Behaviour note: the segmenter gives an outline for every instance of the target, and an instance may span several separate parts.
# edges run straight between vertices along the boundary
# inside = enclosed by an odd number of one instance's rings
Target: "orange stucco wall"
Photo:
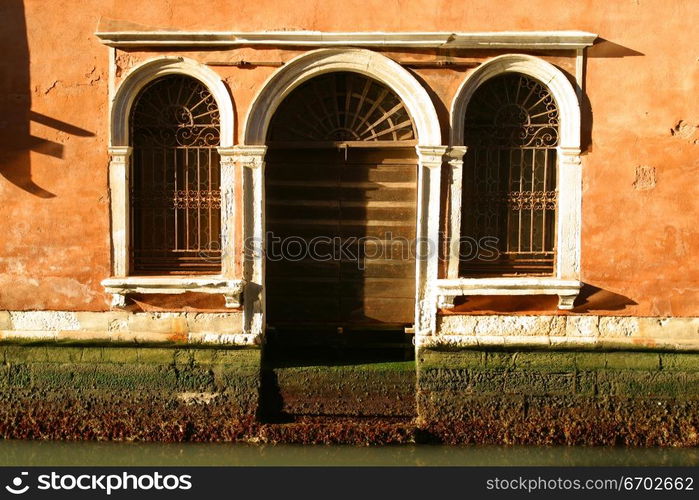
[[[598,33],[601,39],[586,52],[584,116],[582,280],[589,285],[586,313],[690,316],[699,314],[699,233],[697,229],[699,156],[699,42],[697,5],[693,0],[646,1],[632,0],[562,2],[550,0],[533,0],[524,2],[435,0],[415,1],[384,0],[338,2],[286,0],[227,1],[109,0],[3,0],[0,4],[0,188],[0,214],[4,227],[0,245],[0,309],[20,310],[31,309],[106,310],[109,300],[98,283],[110,273],[108,166],[107,154],[109,51],[94,35],[100,18],[118,19],[147,26],[180,30],[235,30],[244,31],[294,29],[333,31],[474,31],[574,29]],[[249,68],[215,67],[229,87],[236,108],[236,136],[253,97],[276,67]],[[415,70],[431,94],[446,136],[450,102],[467,69]],[[201,61],[242,59],[286,62],[301,51],[244,48],[216,51],[186,51],[187,56]],[[117,51],[117,75],[137,61],[164,53],[156,51]],[[540,54],[572,76],[575,70],[573,53]],[[388,57],[410,59],[434,56],[432,51],[387,52]],[[498,52],[459,51],[451,56],[482,60]]]

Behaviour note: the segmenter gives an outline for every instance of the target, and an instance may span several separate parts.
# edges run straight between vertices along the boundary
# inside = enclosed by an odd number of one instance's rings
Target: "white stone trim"
[[[244,210],[243,214],[244,236],[244,275],[246,282],[244,294],[244,329],[247,334],[263,337],[265,330],[265,261],[265,162],[266,146],[260,146],[239,145],[232,148],[232,159],[243,171],[243,202]]]
[[[427,92],[407,70],[394,61],[379,53],[363,49],[346,48],[342,49],[321,49],[305,53],[288,62],[267,80],[252,102],[245,124],[243,135],[245,145],[265,145],[268,125],[277,107],[294,89],[307,80],[322,74],[339,71],[353,71],[376,79],[386,85],[398,95],[404,103],[416,126],[419,144],[429,145],[442,144],[439,122],[434,106]]]
[[[584,90],[584,83],[585,73],[584,69],[585,57],[585,48],[579,48],[576,50],[575,71],[576,91],[578,98],[579,102],[581,102],[583,98]]]
[[[463,176],[463,157],[466,152],[466,146],[452,146],[447,153],[447,159],[449,167],[449,189],[450,193],[449,224],[450,232],[461,227],[461,199]],[[449,242],[447,256],[447,278],[452,279],[458,278],[459,260],[459,250],[460,252],[459,238],[450,237]]]
[[[578,93],[565,75],[553,65],[537,57],[520,54],[508,54],[492,58],[480,66],[467,76],[457,92],[451,108],[451,124],[450,145],[457,150],[464,145],[464,120],[468,103],[478,87],[491,78],[504,73],[513,72],[522,73],[537,79],[549,89],[559,107],[560,119],[559,144],[557,149],[558,165],[558,184],[557,245],[555,280],[548,283],[580,282],[581,212],[582,180],[580,153],[581,121]],[[458,244],[460,238],[461,184],[452,183],[450,213],[448,279],[458,281]],[[501,282],[508,284],[497,291],[501,295],[549,293],[537,286],[529,288],[527,278],[511,278]],[[578,291],[566,285],[559,295],[559,308],[570,309],[579,289],[578,283]],[[485,290],[494,290],[492,283],[484,279],[482,287],[474,285],[474,279],[462,279],[461,289],[471,294]],[[448,306],[454,297],[449,294],[444,294],[443,306]],[[450,161],[453,170],[461,167],[462,163],[455,159]],[[517,280],[520,284],[519,288],[510,285]]]
[[[126,305],[125,297],[129,292],[148,293],[182,293],[186,291],[196,291],[206,293],[224,293],[227,307],[240,307],[240,291],[235,279],[235,174],[234,163],[231,159],[232,151],[234,119],[232,100],[221,78],[210,68],[191,59],[180,57],[161,57],[147,61],[132,69],[117,88],[111,101],[109,181],[111,216],[112,276],[103,282],[107,292],[113,295],[112,307],[122,307]],[[220,117],[220,140],[222,205],[221,209],[222,245],[222,266],[221,277],[214,279],[184,277],[158,278],[163,286],[153,286],[155,278],[143,277],[129,277],[130,219],[129,176],[132,148],[129,144],[130,111],[134,101],[141,89],[156,78],[170,74],[182,74],[197,79],[210,90],[218,105]],[[199,280],[200,284],[192,287]]]
[[[221,275],[233,279],[236,275],[236,230],[237,225],[235,191],[236,193],[236,187],[237,172],[235,158],[235,148],[231,147],[218,147],[218,151],[220,158],[221,223]]]
[[[244,284],[243,280],[227,279],[220,276],[151,276],[132,276],[119,278],[107,278],[101,282],[107,293],[119,296],[114,298],[114,304],[124,303],[123,297],[131,293],[150,294],[181,294],[187,292],[192,292],[224,295],[226,302],[226,307],[233,308],[240,307],[240,297],[242,293]]]
[[[699,317],[670,317],[609,316],[564,314],[556,315],[461,315],[451,314],[438,317],[439,336],[416,337],[417,347],[485,347],[492,348],[515,347],[570,348],[607,348],[660,349],[670,351],[697,350],[699,346]]]
[[[130,235],[130,212],[129,167],[132,150],[129,146],[109,147],[110,162],[109,167],[109,182],[111,231],[112,276],[123,277],[128,275]]]
[[[440,214],[441,170],[444,156],[448,148],[441,145],[417,145],[416,149],[418,156],[418,180],[417,225],[416,235],[417,243],[416,268],[416,307],[414,331],[416,335],[433,335],[436,331],[436,304],[433,288],[438,276],[439,254],[439,226]]]
[[[699,351],[699,317],[653,317],[558,314],[553,315],[447,315],[439,317],[440,336],[416,336],[417,347],[442,346],[465,347],[525,347],[540,346],[546,348],[619,348],[676,351]],[[63,340],[106,342],[203,342],[257,345],[263,338],[243,331],[243,315],[240,311],[222,312],[190,312],[64,311],[0,311],[0,340],[24,341]]]
[[[592,45],[598,35],[582,31],[517,31],[483,32],[333,32],[307,31],[268,31],[254,32],[208,31],[187,32],[183,31],[107,31],[94,33],[102,43],[111,47],[194,46],[216,46],[223,47],[246,46],[262,46],[331,47],[336,46],[428,48],[514,49],[575,50]]]
[[[581,285],[580,281],[543,277],[526,277],[518,278],[505,277],[501,278],[463,278],[436,280],[435,291],[439,308],[450,309],[454,307],[454,299],[459,296],[480,295],[559,295],[559,309],[572,309],[573,303],[579,292]]]
[[[243,315],[241,311],[219,312],[197,312],[183,311],[169,312],[85,311],[0,311],[0,340],[15,341],[67,341],[107,343],[170,343],[175,342],[191,344],[203,343],[251,346],[260,344],[261,338],[243,332]]]

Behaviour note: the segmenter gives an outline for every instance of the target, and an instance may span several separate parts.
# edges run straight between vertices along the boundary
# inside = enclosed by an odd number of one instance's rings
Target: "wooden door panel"
[[[401,298],[413,300],[415,293],[415,283],[413,279],[397,278],[373,278],[363,277],[359,279],[344,278],[338,287],[339,293],[342,297],[348,298],[365,296],[379,298]]]
[[[409,324],[414,321],[415,261],[411,251],[415,236],[416,212],[417,168],[413,150],[367,149],[335,151],[309,149],[293,150],[269,150],[266,169],[267,231],[281,238],[293,237],[309,244],[320,236],[326,239],[315,249],[331,255],[333,247],[328,241],[344,242],[342,260],[320,261],[309,258],[296,262],[267,260],[267,295],[268,321],[271,326],[310,324],[326,324],[330,326],[355,326],[385,324]]]
[[[281,325],[291,323],[326,323],[330,325],[338,325],[342,323],[339,310],[339,297],[273,297],[268,300],[268,322],[273,325],[277,324]]]
[[[387,323],[397,324],[406,323],[405,317],[408,309],[413,317],[414,300],[411,298],[406,299],[396,298],[381,298],[363,297],[358,299],[348,298],[340,298],[340,317],[344,318],[346,323],[354,325],[370,325],[376,323],[384,324]]]
[[[346,285],[335,278],[286,277],[278,277],[267,279],[268,296],[282,296],[287,298],[300,297],[334,297],[342,294],[341,288]]]

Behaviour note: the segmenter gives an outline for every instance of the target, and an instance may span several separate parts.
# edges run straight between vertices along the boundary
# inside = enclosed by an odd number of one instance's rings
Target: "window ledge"
[[[181,294],[187,292],[218,294],[224,295],[227,308],[238,308],[241,304],[241,297],[244,285],[244,280],[238,279],[229,279],[218,276],[131,276],[129,277],[114,277],[103,280],[101,284],[105,287],[105,291],[113,295],[112,307],[125,307],[125,297],[130,293],[149,294]]]
[[[581,283],[576,280],[567,280],[550,277],[507,277],[505,278],[475,278],[441,279],[436,282],[435,291],[439,308],[450,309],[454,307],[454,299],[459,296],[480,295],[558,295],[559,299],[558,308],[564,310],[569,310],[573,308],[573,304],[581,288]]]

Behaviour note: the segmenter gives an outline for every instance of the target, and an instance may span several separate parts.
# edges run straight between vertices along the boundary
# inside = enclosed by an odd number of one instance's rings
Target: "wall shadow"
[[[575,306],[572,312],[581,313],[608,311],[619,311],[624,310],[628,306],[638,305],[636,301],[628,297],[584,282],[580,292],[575,302]]]
[[[456,298],[454,309],[441,312],[448,314],[452,313],[456,314],[475,313],[483,314],[490,313],[496,314],[501,313],[558,313],[558,297],[550,295],[532,295],[530,296],[471,296]],[[577,299],[572,313],[599,313],[624,310],[628,306],[638,305],[635,301],[623,295],[588,284],[584,282]]]
[[[593,46],[586,49],[586,56],[583,61],[583,89],[578,89],[580,98],[581,116],[581,150],[584,154],[592,152],[593,145],[592,140],[593,116],[592,106],[585,90],[585,85],[588,68],[588,63],[590,58],[620,58],[627,57],[644,56],[644,54],[627,47],[620,45],[603,38],[597,38]]]
[[[590,58],[616,58],[625,57],[644,56],[645,54],[624,46],[615,43],[603,38],[598,37],[592,46],[587,49],[586,55]]]
[[[3,0],[0,4],[0,46],[5,54],[0,64],[0,132],[0,175],[16,186],[40,198],[53,198],[55,194],[35,183],[32,177],[30,151],[56,158],[64,158],[64,144],[32,135],[30,130],[31,122],[38,123],[47,127],[80,137],[92,137],[94,133],[52,117],[47,116],[32,110],[30,70],[30,56],[23,0]]]

